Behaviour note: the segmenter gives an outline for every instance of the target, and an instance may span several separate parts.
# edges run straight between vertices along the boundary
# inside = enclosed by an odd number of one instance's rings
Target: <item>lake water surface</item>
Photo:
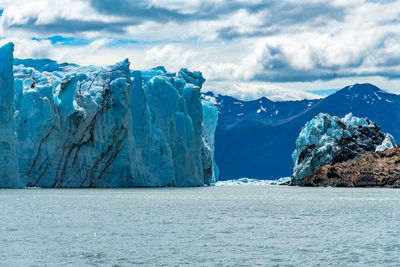
[[[216,186],[197,188],[122,189],[44,189],[0,190],[0,266],[54,266],[65,265],[80,266],[84,265],[129,266],[141,264],[147,266],[174,266],[178,265],[201,266],[400,266],[400,190],[393,189],[349,188],[305,188],[282,186]]]

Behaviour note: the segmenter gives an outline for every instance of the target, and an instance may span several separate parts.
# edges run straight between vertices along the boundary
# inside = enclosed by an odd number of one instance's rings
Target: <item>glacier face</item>
[[[127,60],[108,66],[80,66],[72,64],[59,64],[46,60],[17,60],[14,67],[15,101],[12,86],[8,85],[9,109],[11,115],[16,108],[13,119],[7,124],[10,130],[7,138],[17,137],[16,144],[10,148],[18,147],[16,165],[16,177],[21,177],[23,184],[28,186],[49,187],[122,187],[145,186],[196,186],[214,183],[218,177],[214,160],[214,135],[217,119],[217,113],[209,103],[202,103],[200,97],[201,86],[205,80],[199,72],[193,72],[183,69],[176,73],[169,73],[162,66],[146,71],[131,71]],[[5,73],[9,79],[8,84],[12,82],[12,61]],[[0,187],[6,187],[7,183],[0,182]]]
[[[23,187],[24,185],[20,178],[18,170],[17,151],[17,142],[14,119],[14,82],[12,70],[13,70],[13,44],[10,43],[0,48],[0,187],[11,188],[16,188]]]
[[[325,113],[321,113],[305,124],[296,140],[296,148],[292,155],[293,160],[295,164],[293,174],[292,184],[296,185],[300,184],[303,179],[311,175],[318,168],[324,165],[353,160],[369,152],[380,151],[397,146],[395,140],[390,134],[382,132],[380,128],[373,122],[365,118],[358,118],[350,113],[343,117],[331,116]]]

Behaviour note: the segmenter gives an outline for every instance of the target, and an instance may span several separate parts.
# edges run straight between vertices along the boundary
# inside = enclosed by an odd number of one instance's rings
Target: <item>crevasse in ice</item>
[[[59,64],[50,60],[16,60],[14,68],[14,82],[12,68],[12,44],[1,48],[1,58],[11,57],[9,61],[1,60],[1,88],[4,113],[11,117],[4,124],[1,137],[10,144],[8,150],[4,147],[0,149],[0,155],[14,151],[16,160],[9,159],[11,164],[2,164],[1,171],[6,172],[4,180],[0,180],[0,187],[34,186],[43,187],[120,187],[143,186],[195,186],[214,183],[217,179],[217,168],[213,159],[214,145],[214,134],[217,118],[217,111],[208,103],[202,103],[200,99],[201,86],[205,80],[199,72],[193,72],[183,69],[176,73],[169,73],[162,66],[146,71],[131,71],[129,60],[105,67],[89,66],[80,66],[73,64]]]
[[[365,118],[359,118],[349,113],[343,118],[322,113],[320,113],[303,127],[296,141],[296,148],[292,155],[293,160],[295,164],[293,174],[292,184],[297,185],[306,177],[312,174],[315,170],[323,165],[349,161],[353,160],[369,152],[379,151],[396,146],[395,140],[390,134],[382,132],[380,128],[373,122]]]

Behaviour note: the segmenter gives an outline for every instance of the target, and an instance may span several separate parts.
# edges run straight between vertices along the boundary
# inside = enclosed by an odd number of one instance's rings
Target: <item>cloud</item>
[[[85,1],[73,0],[69,1],[63,0],[56,1],[44,0],[38,0],[36,1],[18,1],[6,7],[0,19],[0,24],[3,30],[10,32],[17,30],[27,33],[34,33],[35,35],[58,34],[62,34],[66,33],[70,35],[82,32],[100,32],[104,31],[110,33],[119,34],[124,32],[124,28],[133,23],[115,18],[109,18],[98,13]]]
[[[165,65],[168,70],[175,71],[184,67],[202,71],[207,80],[205,87],[247,98],[280,92],[285,98],[308,96],[302,92],[317,89],[331,89],[344,87],[343,81],[354,83],[361,80],[386,86],[400,88],[400,67],[400,0],[330,0],[279,1],[249,0],[80,0],[1,0],[0,5],[0,42],[15,41],[17,57],[50,58],[82,64],[103,64],[129,58],[135,69]]]
[[[153,47],[145,52],[145,56],[147,60],[150,64],[155,65],[159,64],[159,62],[166,62],[167,67],[175,70],[182,66],[188,65],[200,56],[200,52],[195,50],[185,49],[177,45],[170,44],[162,46],[157,46]]]
[[[140,21],[149,20],[161,22],[168,22],[172,20],[177,21],[181,21],[186,20],[191,16],[188,14],[184,14],[178,11],[155,5],[150,2],[141,0],[134,1],[122,0],[91,0],[90,2],[93,8],[99,12],[104,14],[117,16],[128,17],[131,19],[132,23],[139,23]]]
[[[244,80],[255,80],[273,82],[293,82],[298,81],[302,82],[320,80],[330,80],[345,77],[382,76],[391,79],[400,79],[400,55],[396,52],[400,47],[400,28],[399,23],[383,23],[389,21],[400,13],[400,5],[393,3],[389,6],[373,3],[352,11],[343,22],[331,22],[324,27],[310,28],[304,31],[277,34],[260,39],[253,45],[251,53],[242,61],[241,68],[237,70]]]
[[[174,21],[178,23],[202,20],[213,20],[236,12],[241,9],[254,10],[268,6],[268,4],[263,4],[262,1],[246,1],[234,0],[226,1],[204,0],[194,0],[190,1],[178,0],[138,0],[134,1],[126,0],[90,0],[92,7],[101,13],[109,15],[129,17],[133,21],[136,23],[146,21],[153,21],[162,23]]]
[[[343,21],[346,15],[346,11],[344,8],[332,5],[331,2],[310,2],[304,1],[300,2],[284,1],[271,1],[267,4],[257,5],[254,9],[250,6],[244,9],[250,16],[258,15],[257,19],[258,23],[252,27],[247,27],[247,31],[243,26],[243,23],[236,25],[231,25],[218,29],[218,37],[226,39],[247,38],[262,37],[274,35],[287,31],[293,28],[292,25],[300,25],[310,27],[320,27],[331,21]]]
[[[245,100],[252,100],[257,99],[264,96],[271,100],[276,101],[282,101],[291,100],[291,101],[307,99],[317,99],[321,98],[321,96],[310,92],[306,92],[298,90],[282,87],[275,84],[259,82],[249,82],[245,83],[239,82],[235,82],[227,83],[223,82],[211,85],[212,91],[219,94],[233,96],[240,99]],[[210,84],[207,84],[205,90],[210,89]]]
[[[16,29],[30,30],[34,30],[35,32],[44,34],[48,33],[55,34],[64,34],[66,33],[70,35],[76,33],[90,31],[103,31],[115,34],[118,34],[126,32],[124,28],[131,24],[126,22],[117,22],[113,23],[100,21],[85,21],[75,20],[59,19],[55,22],[46,24],[36,24],[36,20],[31,20],[26,23],[22,25],[8,25],[9,29],[15,28]]]
[[[74,53],[71,53],[71,48],[66,46],[55,46],[51,40],[43,40],[24,38],[6,38],[0,41],[0,46],[10,42],[14,42],[14,57],[22,59],[29,58],[37,58],[41,59],[46,58],[56,60],[60,62],[70,62],[82,64],[90,64],[89,58],[93,56],[100,58],[103,51],[111,40],[105,38],[101,39],[97,39],[83,46],[73,48]],[[103,64],[107,64],[124,59],[123,57],[113,57],[111,61],[107,55],[103,55],[106,62],[100,62]]]
[[[265,34],[268,27],[275,25],[285,26],[294,23],[302,23],[309,21],[323,21],[322,18],[329,19],[337,19],[343,16],[342,10],[327,3],[309,0],[300,5],[294,1],[270,1],[266,3],[262,1],[246,1],[234,0],[230,1],[196,0],[189,1],[175,0],[162,1],[158,0],[139,0],[135,1],[123,0],[90,0],[84,1],[74,0],[70,1],[62,0],[56,2],[48,0],[26,1],[21,0],[14,2],[8,2],[1,22],[5,28],[24,28],[28,30],[34,30],[56,34],[68,32],[69,27],[72,32],[105,30],[110,32],[115,28],[118,34],[124,32],[124,27],[144,24],[149,21],[161,24],[166,23],[184,23],[188,24],[201,21],[212,22],[219,21],[224,23],[216,29],[216,35],[222,38],[232,38]],[[245,14],[238,25],[239,14]],[[227,25],[223,25],[226,20],[229,20]],[[256,17],[257,23],[251,19]],[[244,33],[243,28],[248,28]],[[68,5],[68,9],[63,8]]]

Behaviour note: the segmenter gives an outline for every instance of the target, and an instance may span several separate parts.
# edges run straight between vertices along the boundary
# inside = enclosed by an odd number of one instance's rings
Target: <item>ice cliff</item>
[[[302,180],[313,174],[314,171],[320,167],[327,164],[334,164],[340,162],[348,162],[357,159],[368,152],[381,151],[390,148],[396,147],[395,140],[390,134],[384,133],[381,130],[375,123],[365,118],[359,118],[354,116],[350,113],[343,118],[322,113],[320,113],[303,127],[296,142],[296,148],[292,155],[293,160],[295,164],[293,174],[292,184],[297,185],[301,184]]]
[[[13,120],[14,112],[14,97],[15,93],[14,89],[13,68],[13,44],[10,43],[0,48],[0,183],[1,187],[21,187],[24,185],[20,178],[18,171],[17,148],[17,142],[14,119]]]
[[[169,73],[162,66],[146,71],[131,71],[129,60],[105,67],[60,64],[47,60],[16,60],[13,75],[12,44],[8,44],[0,50],[1,127],[2,144],[0,151],[2,161],[1,168],[0,187],[36,186],[41,187],[122,187],[145,186],[198,186],[216,182],[218,174],[214,159],[214,134],[218,114],[215,108],[209,102],[201,102],[200,92],[204,79],[200,72],[193,72],[183,69],[176,73]]]

